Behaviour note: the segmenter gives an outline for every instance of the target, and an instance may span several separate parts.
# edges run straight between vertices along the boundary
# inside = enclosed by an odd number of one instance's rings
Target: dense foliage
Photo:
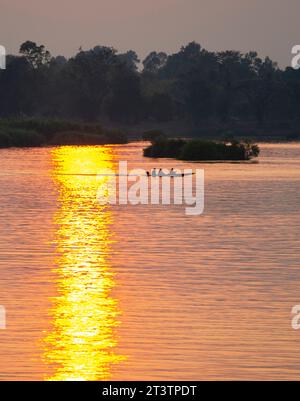
[[[196,139],[192,140],[174,139],[159,139],[151,144],[148,148],[144,149],[144,156],[158,158],[175,158],[183,160],[196,161],[240,160],[248,160],[259,155],[259,146],[248,141],[241,142],[234,140],[227,142],[222,142],[202,140]]]
[[[108,129],[104,128],[99,124],[74,122],[73,121],[39,118],[8,118],[0,120],[0,148],[15,147],[32,147],[50,145],[98,145],[123,143],[127,143],[127,137],[122,131],[115,129]]]
[[[298,134],[292,131],[300,119],[300,71],[289,68],[282,70],[269,58],[262,59],[254,52],[243,54],[237,51],[211,52],[204,49],[198,44],[193,42],[182,48],[178,53],[170,55],[160,52],[151,52],[141,64],[134,50],[120,55],[114,48],[98,46],[86,51],[81,49],[74,57],[67,59],[62,56],[54,57],[41,45],[28,41],[20,46],[20,56],[7,56],[7,69],[0,71],[0,83],[2,91],[0,102],[0,117],[41,117],[110,123],[121,126],[150,122],[157,128],[161,123],[182,121],[196,129],[214,124],[220,127],[242,124],[253,127],[271,125],[275,129],[284,130],[292,135]]]

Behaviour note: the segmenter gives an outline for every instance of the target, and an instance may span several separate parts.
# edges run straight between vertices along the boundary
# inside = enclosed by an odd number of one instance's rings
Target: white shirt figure
[[[156,177],[157,176],[156,169],[155,167],[152,171],[151,175],[153,176],[151,177]]]
[[[160,169],[158,174],[160,177],[169,176],[170,176],[170,173],[168,172],[164,172],[163,169]]]

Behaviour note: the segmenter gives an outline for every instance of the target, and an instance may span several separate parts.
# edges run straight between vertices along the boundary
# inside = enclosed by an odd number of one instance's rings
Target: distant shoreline
[[[15,147],[19,148],[34,147],[72,145],[94,145],[117,144],[128,143],[128,136],[122,130],[105,128],[101,124],[84,123],[73,121],[51,119],[31,118],[16,118],[14,119],[0,119],[0,148],[8,148]]]
[[[107,128],[98,123],[87,123],[69,120],[38,118],[11,118],[9,119],[0,119],[0,148],[24,148],[33,147],[68,146],[106,145],[121,144],[143,140],[148,133],[162,133],[157,129],[145,131],[146,126],[136,127],[132,126],[124,128],[115,126]],[[267,129],[265,135],[259,135],[254,131],[253,135],[250,127],[242,129],[218,131],[214,130],[210,131],[210,127],[199,129],[192,132],[188,128],[186,131],[182,128],[180,137],[179,134],[180,123],[178,127],[174,127],[174,134],[172,125],[167,127],[162,125],[165,128],[169,138],[178,139],[183,138],[189,140],[216,141],[222,141],[225,136],[236,138],[240,142],[246,140],[251,140],[257,142],[273,143],[280,142],[288,143],[300,141],[300,136],[295,132],[282,130],[279,136],[278,130],[274,130],[274,135]],[[187,135],[181,135],[184,131]]]

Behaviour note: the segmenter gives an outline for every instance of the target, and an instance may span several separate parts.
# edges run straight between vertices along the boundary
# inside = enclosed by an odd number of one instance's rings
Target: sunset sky
[[[0,22],[0,44],[5,45],[9,53],[17,53],[20,44],[27,39],[42,43],[55,55],[62,54],[70,56],[76,52],[80,46],[86,49],[98,44],[115,46],[120,52],[131,48],[137,51],[141,58],[153,50],[161,50],[170,53],[177,51],[182,45],[194,40],[210,50],[238,49],[242,51],[257,50],[262,57],[268,55],[283,66],[290,64],[292,46],[300,43],[299,21],[300,15],[300,0],[129,0],[87,0],[83,1],[63,0],[46,1],[42,0],[0,0],[1,7]]]

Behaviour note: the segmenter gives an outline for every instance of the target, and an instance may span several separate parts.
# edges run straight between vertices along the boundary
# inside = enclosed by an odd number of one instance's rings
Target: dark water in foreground
[[[7,310],[7,330],[0,330],[0,379],[75,380],[119,379],[300,379],[300,332],[291,328],[291,308],[300,302],[300,221],[299,216],[300,194],[300,144],[263,145],[259,164],[191,164],[168,160],[143,159],[141,143],[118,146],[96,147],[67,147],[20,150],[0,150],[0,302]],[[205,213],[197,217],[187,217],[181,206],[136,206],[103,208],[97,203],[96,194],[100,182],[94,177],[61,174],[96,173],[101,168],[113,168],[119,160],[129,160],[129,167],[189,167],[205,169]]]

